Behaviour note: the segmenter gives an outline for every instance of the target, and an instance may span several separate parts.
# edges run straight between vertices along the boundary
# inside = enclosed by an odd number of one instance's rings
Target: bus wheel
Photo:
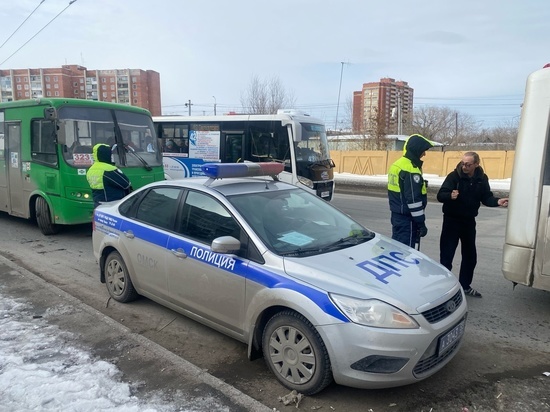
[[[37,223],[41,231],[45,235],[52,235],[58,233],[59,229],[57,225],[52,222],[51,216],[50,209],[45,199],[41,197],[37,197],[35,205],[36,213],[36,217]]]

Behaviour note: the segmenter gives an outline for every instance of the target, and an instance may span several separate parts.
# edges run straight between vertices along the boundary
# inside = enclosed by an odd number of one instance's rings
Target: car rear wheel
[[[105,266],[104,268],[106,285],[109,293],[112,298],[119,302],[126,303],[134,300],[139,296],[134,287],[129,275],[129,272],[121,255],[117,252],[113,251],[108,256],[105,262]]]
[[[305,395],[311,395],[319,392],[332,382],[331,365],[327,350],[318,332],[305,317],[293,311],[283,311],[272,317],[268,322],[264,331],[262,340],[264,357],[268,366],[282,384],[289,389],[294,390]]]
[[[44,235],[52,235],[58,233],[59,229],[58,225],[54,224],[51,217],[50,209],[46,200],[42,197],[38,196],[35,202],[36,220],[39,227],[41,231]]]

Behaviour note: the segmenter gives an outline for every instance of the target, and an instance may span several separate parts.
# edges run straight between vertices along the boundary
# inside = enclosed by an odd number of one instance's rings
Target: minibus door
[[[7,180],[8,182],[7,167],[7,139],[5,138],[4,127],[4,112],[0,111],[0,211],[9,212],[9,203]]]
[[[229,132],[222,132],[222,141],[225,141],[225,145],[223,157],[223,163],[229,163],[242,162],[245,158],[245,153],[243,150],[245,143],[245,139],[244,132],[238,131],[233,131]]]
[[[6,165],[5,166],[7,181],[7,203],[8,201],[7,211],[12,215],[21,217],[25,217],[26,203],[24,197],[22,173],[21,150],[21,126],[19,122],[5,122],[6,137],[5,146],[7,150],[5,156]]]
[[[541,223],[544,222],[541,226],[539,223],[539,229],[537,235],[537,249],[539,248],[538,244],[543,250],[537,250],[535,251],[537,257],[540,256],[542,260],[541,264],[542,268],[541,272],[542,275],[540,280],[546,284],[550,285],[550,186],[542,186],[542,193],[540,213],[539,218]],[[537,283],[537,279],[534,279],[534,283]],[[535,269],[535,277],[537,272]],[[537,264],[535,261],[535,268]]]

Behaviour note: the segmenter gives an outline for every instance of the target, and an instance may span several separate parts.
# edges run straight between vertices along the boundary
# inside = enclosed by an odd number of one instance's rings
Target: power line
[[[414,98],[415,100],[419,99],[424,100],[512,100],[523,99],[524,95],[517,94],[515,95],[491,96],[466,97],[423,97],[415,96]]]
[[[21,46],[10,55],[10,56],[0,63],[0,66],[4,64],[6,62],[12,57],[40,33],[50,24],[74,3],[78,0],[71,0],[67,6],[53,18],[45,25],[35,34]]]
[[[41,0],[40,4],[30,13],[27,17],[15,30],[0,46],[0,50],[15,34],[24,24],[44,2],[46,0]]]

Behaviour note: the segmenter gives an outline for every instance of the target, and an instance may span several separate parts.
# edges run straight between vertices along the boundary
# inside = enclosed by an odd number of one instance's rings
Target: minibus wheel
[[[59,229],[58,225],[54,224],[52,221],[50,210],[48,204],[44,198],[40,196],[36,198],[35,206],[37,223],[41,231],[45,235],[52,235],[58,233]]]

